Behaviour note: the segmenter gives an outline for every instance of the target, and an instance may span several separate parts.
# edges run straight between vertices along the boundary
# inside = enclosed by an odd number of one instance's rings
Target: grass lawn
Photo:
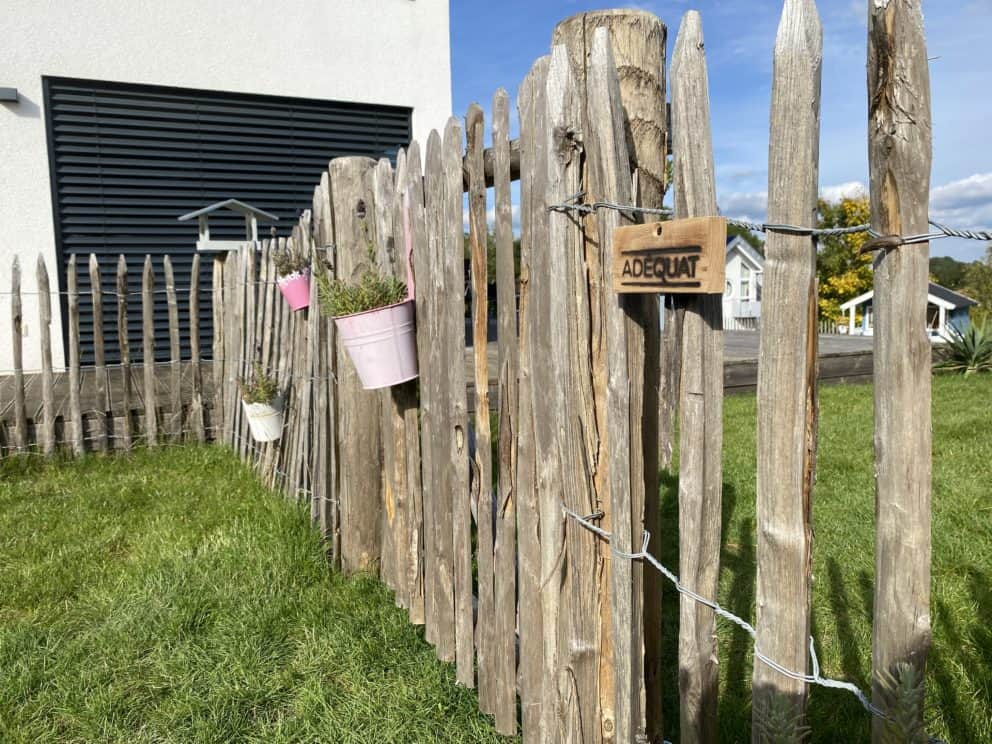
[[[927,732],[954,744],[992,742],[992,374],[972,378],[935,376],[933,402],[933,568],[931,609],[933,638],[927,681]],[[870,689],[874,546],[873,393],[871,385],[822,387],[817,482],[814,497],[814,550],[813,630],[823,675],[856,682],[864,690]],[[720,601],[739,616],[753,620],[755,581],[755,396],[728,397],[725,402],[723,538]],[[721,679],[720,725],[723,742],[749,741],[751,656],[749,636],[718,619]],[[870,740],[870,718],[848,692],[812,688],[809,710],[814,742],[860,742]],[[666,594],[666,637],[674,639],[668,650],[666,730],[677,741],[678,710],[674,636],[678,623],[676,594]],[[662,499],[669,524],[677,524],[677,484],[671,477],[663,479]],[[677,565],[677,544],[672,540],[663,556],[668,566]]]
[[[455,686],[452,667],[437,662],[431,649],[375,581],[330,576],[305,512],[259,487],[250,471],[221,449],[193,447],[71,463],[7,463],[0,475],[0,742],[196,741],[459,742],[502,741],[477,711],[474,693]],[[928,679],[928,731],[953,743],[992,740],[992,377],[934,379],[933,647]],[[874,524],[871,386],[823,388],[818,477],[814,506],[814,631],[824,673],[869,687]],[[755,570],[754,461],[755,398],[743,396],[726,399],[724,526],[720,602],[738,614],[753,619]],[[730,743],[750,740],[750,638],[720,621],[722,739]],[[809,707],[814,742],[867,742],[870,719],[848,693],[814,688]],[[676,651],[677,601],[671,591],[664,600],[668,661],[666,731],[677,742]],[[661,493],[668,524],[677,525],[676,480],[667,476]],[[673,568],[678,558],[673,530],[661,556]]]
[[[330,574],[306,512],[261,488],[233,455],[212,446],[135,453],[131,458],[91,458],[75,463],[7,467],[0,471],[0,742],[478,742],[501,741],[477,709],[474,692],[455,687],[453,668],[439,663],[383,587],[368,579],[350,580]]]

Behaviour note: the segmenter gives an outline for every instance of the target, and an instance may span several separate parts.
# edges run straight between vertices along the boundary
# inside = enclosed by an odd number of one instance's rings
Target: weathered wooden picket
[[[480,709],[494,715],[498,730],[534,742],[661,742],[661,575],[635,556],[675,534],[659,517],[657,466],[670,464],[678,430],[681,588],[715,600],[720,561],[723,346],[720,296],[669,298],[662,340],[656,299],[614,293],[611,272],[614,230],[642,216],[598,203],[658,208],[666,186],[665,26],[648,12],[583,13],[558,25],[551,54],[536,61],[518,91],[519,140],[510,143],[510,97],[501,89],[493,96],[489,150],[480,106],[399,152],[395,163],[351,157],[331,161],[291,236],[254,243],[213,258],[214,343],[208,381],[194,324],[193,363],[180,363],[176,289],[166,260],[171,360],[163,370],[146,364],[139,379],[124,338],[120,367],[104,365],[98,322],[96,368],[79,370],[78,289],[69,284],[69,406],[59,435],[50,348],[47,274],[40,263],[42,369],[40,418],[25,401],[31,389],[21,368],[20,271],[12,271],[14,375],[10,382],[13,417],[1,430],[4,448],[54,450],[60,436],[75,452],[134,444],[133,410],[142,409],[145,442],[213,435],[253,463],[267,483],[309,502],[333,563],[347,572],[377,571],[462,685],[478,687]],[[753,740],[799,740],[802,727],[769,731],[769,719],[801,723],[810,682],[811,503],[815,479],[817,396],[815,238],[811,232],[769,231],[762,322],[758,393],[758,565]],[[921,679],[928,646],[930,447],[929,348],[925,340],[926,247],[888,248],[877,260],[876,392],[879,525],[874,636],[873,703],[887,711],[887,678]],[[879,232],[904,234],[925,229],[929,157],[929,97],[919,0],[901,0],[870,7],[871,203]],[[419,379],[385,390],[365,391],[330,319],[318,313],[315,283],[309,310],[292,313],[279,296],[272,254],[286,248],[314,255],[314,272],[352,280],[369,268],[415,280]],[[818,159],[821,32],[814,0],[786,0],[775,50],[769,192],[769,221],[811,227],[815,214]],[[675,217],[717,214],[702,19],[691,10],[682,21],[671,70]],[[681,742],[717,741],[719,676],[714,607],[682,593],[678,650]],[[282,391],[287,424],[278,442],[254,444],[240,403],[239,382],[256,362],[274,374]],[[463,207],[468,192],[472,343],[466,347]],[[145,359],[151,355],[153,271],[149,259],[143,274]],[[489,368],[487,284],[496,281],[497,369]],[[515,261],[510,186],[516,169],[520,180],[520,254]],[[495,206],[495,277],[488,276],[486,208]],[[127,328],[126,277],[118,270],[118,324]],[[94,318],[101,318],[99,268],[92,262]],[[196,285],[188,289],[193,323],[199,298]],[[877,715],[874,736],[880,742],[889,723]]]
[[[115,266],[101,268],[95,256],[89,260],[90,289],[84,292],[77,287],[74,255],[67,270],[68,285],[64,295],[67,309],[68,365],[59,371],[53,367],[51,328],[53,294],[46,265],[40,257],[36,265],[34,289],[23,289],[22,268],[15,257],[10,268],[10,296],[12,370],[0,377],[0,454],[39,452],[47,456],[62,448],[78,455],[86,451],[128,450],[139,443],[155,446],[163,442],[204,441],[212,437],[215,412],[220,413],[212,398],[213,385],[203,375],[212,362],[201,359],[198,314],[201,290],[196,269],[200,257],[195,257],[191,286],[176,288],[169,256],[163,257],[164,285],[157,281],[150,256],[145,261],[141,291],[129,291],[124,258]],[[24,298],[31,298],[38,306],[37,322],[41,364],[40,370],[24,369],[25,326],[35,318],[24,318]],[[103,302],[111,297],[118,309],[115,332],[120,340],[121,362],[113,365],[105,363]],[[133,362],[128,340],[128,297],[140,296],[143,318],[143,361]],[[80,365],[80,305],[88,303],[92,311],[94,365]],[[186,330],[191,342],[192,358],[185,360],[180,356],[178,302],[188,302],[191,318]],[[167,328],[156,328],[152,312],[155,293],[165,292],[169,309]],[[170,340],[169,361],[154,361],[153,349],[156,334],[167,334]],[[104,278],[116,276],[113,288]]]

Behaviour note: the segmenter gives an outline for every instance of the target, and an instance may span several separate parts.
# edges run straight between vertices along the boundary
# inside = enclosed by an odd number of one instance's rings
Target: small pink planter
[[[277,283],[282,294],[293,311],[297,311],[309,307],[311,290],[310,283],[310,270],[306,269],[302,272],[295,272],[289,275],[278,278]]]
[[[393,386],[418,377],[418,371],[413,299],[393,305],[347,316],[336,317],[335,322],[343,344],[354,364],[364,389],[378,389]]]

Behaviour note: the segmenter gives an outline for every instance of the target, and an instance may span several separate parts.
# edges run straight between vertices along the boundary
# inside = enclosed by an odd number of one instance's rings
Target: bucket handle
[[[412,262],[412,253],[413,247],[411,230],[410,225],[410,204],[409,191],[404,189],[403,196],[403,220],[406,262],[407,284],[407,300],[415,300],[415,280]]]

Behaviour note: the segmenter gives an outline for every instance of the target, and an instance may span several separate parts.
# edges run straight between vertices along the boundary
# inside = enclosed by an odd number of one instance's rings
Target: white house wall
[[[45,257],[54,290],[57,276],[47,143],[43,112],[42,75],[234,92],[351,101],[412,107],[413,135],[424,142],[430,129],[442,127],[451,110],[448,0],[244,0],[236,4],[220,0],[172,0],[156,3],[127,0],[6,0],[3,7],[3,42],[0,46],[0,87],[18,88],[20,102],[0,104],[0,155],[4,176],[0,189],[0,325],[0,369],[10,368],[9,266],[15,254],[21,258],[26,326],[25,367],[40,366],[35,296],[35,262],[39,252]],[[63,364],[59,305],[53,301],[53,343],[56,366]]]

